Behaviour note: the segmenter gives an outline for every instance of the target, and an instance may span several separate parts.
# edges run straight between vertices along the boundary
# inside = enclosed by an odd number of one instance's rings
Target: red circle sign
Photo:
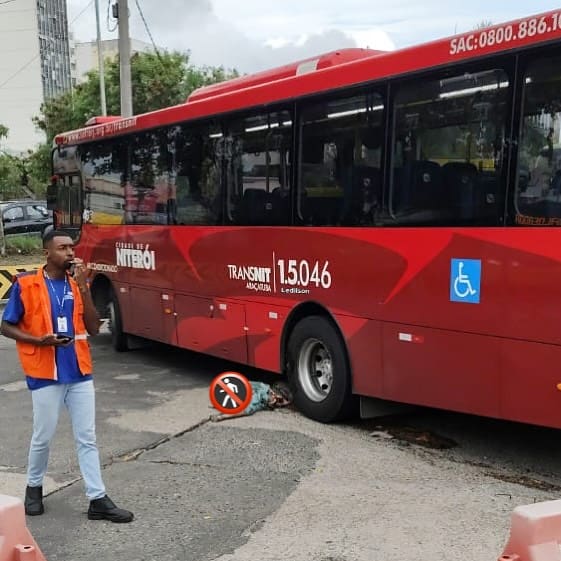
[[[240,374],[235,372],[224,372],[212,380],[209,390],[210,401],[215,408],[222,413],[229,414],[234,414],[241,413],[248,406],[251,401],[252,395],[252,388],[250,383],[247,378]]]

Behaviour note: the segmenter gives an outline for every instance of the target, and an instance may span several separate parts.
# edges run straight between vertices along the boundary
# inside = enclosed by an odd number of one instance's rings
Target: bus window
[[[394,108],[394,125],[390,206],[392,216],[399,223],[425,225],[447,225],[470,224],[493,225],[498,223],[498,199],[502,178],[502,149],[505,132],[511,88],[506,73],[499,69],[473,73],[467,73],[438,80],[412,81],[398,88]]]
[[[58,175],[74,173],[79,173],[80,169],[80,165],[77,148],[76,146],[65,146],[63,147],[59,147],[53,151],[53,172]]]
[[[81,185],[80,176],[76,174],[70,175],[61,175],[58,180],[57,207],[55,214],[55,223],[57,228],[60,229],[78,232],[82,224],[82,208]]]
[[[125,201],[125,215],[127,223],[138,224],[173,224],[176,218],[171,209],[175,208],[173,204],[174,196],[174,184],[175,178],[172,172],[172,165],[173,155],[170,149],[173,145],[170,128],[138,134],[130,138],[127,147],[129,154],[127,160],[128,164],[124,179]]]
[[[353,226],[373,224],[381,206],[381,166],[384,131],[383,124],[383,100],[378,94],[369,93],[348,98],[316,102],[303,108],[302,112],[300,146],[298,217],[301,223],[312,225],[330,225]]]
[[[86,222],[97,224],[124,224],[124,215],[125,201],[122,180],[125,164],[123,160],[124,150],[121,141],[113,140],[108,142],[87,144],[80,148],[80,152],[84,177],[84,218]]]
[[[177,126],[173,131],[173,163],[175,196],[171,198],[176,206],[175,223],[185,225],[216,225],[222,223],[222,209],[221,170],[223,138],[220,127],[214,122],[202,125],[188,126]]]
[[[234,224],[247,225],[290,225],[290,153],[292,141],[292,118],[288,110],[255,115],[230,122],[227,127],[228,133],[226,140],[228,147],[225,164],[226,172],[228,220]]]
[[[533,62],[528,65],[524,78],[523,106],[520,135],[515,203],[516,215],[516,223],[524,225],[561,225],[561,73],[560,68],[561,56]]]

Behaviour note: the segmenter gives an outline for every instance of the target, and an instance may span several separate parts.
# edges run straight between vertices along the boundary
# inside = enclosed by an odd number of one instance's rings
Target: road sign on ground
[[[241,374],[234,372],[224,372],[216,377],[211,383],[209,393],[210,400],[214,407],[222,413],[229,414],[234,414],[241,413],[250,403],[252,396],[252,388],[250,382]]]

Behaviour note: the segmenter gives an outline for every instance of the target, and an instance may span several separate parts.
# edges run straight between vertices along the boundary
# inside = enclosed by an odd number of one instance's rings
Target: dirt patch
[[[6,256],[0,256],[0,269],[3,266],[19,266],[34,265],[43,263],[44,257],[42,250],[35,250],[28,253],[19,253],[12,251],[7,252]]]
[[[457,443],[453,440],[426,430],[397,423],[391,422],[391,416],[385,420],[379,420],[379,422],[369,434],[374,438],[388,438],[397,440],[404,443],[417,445],[423,447],[442,450],[456,447]]]

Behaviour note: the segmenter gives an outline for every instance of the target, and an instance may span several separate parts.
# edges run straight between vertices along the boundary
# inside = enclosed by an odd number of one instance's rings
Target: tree
[[[18,165],[18,158],[9,155],[5,153],[0,153],[0,200],[17,196],[16,189],[20,184],[21,176],[20,169]]]
[[[165,53],[136,53],[131,58],[131,76],[134,114],[139,114],[184,102],[190,93],[196,88],[238,76],[237,71],[225,69],[221,67],[194,67],[189,62],[189,55],[177,52]],[[57,133],[83,127],[88,119],[101,113],[101,106],[99,90],[99,74],[97,70],[88,72],[87,79],[73,90],[42,104],[40,116],[33,119],[36,125],[46,133],[49,144]],[[105,62],[105,77],[107,108],[109,115],[120,115],[120,71],[118,58]]]
[[[7,138],[9,131],[9,129],[5,126],[1,124],[0,125],[0,139],[5,138]]]
[[[189,63],[189,55],[176,52],[165,53],[136,53],[131,58],[131,76],[134,114],[139,114],[184,102],[190,93],[197,88],[238,76],[236,70],[227,70],[222,67],[195,67]],[[99,71],[93,70],[88,73],[86,80],[71,91],[49,100],[42,104],[39,115],[33,119],[37,127],[46,133],[47,142],[24,158],[24,167],[29,176],[29,183],[34,192],[42,191],[47,183],[51,172],[51,147],[54,136],[59,133],[83,127],[89,118],[102,114],[99,87]],[[105,61],[105,81],[108,115],[120,115],[120,74],[119,59]],[[0,127],[0,138],[3,131]]]

